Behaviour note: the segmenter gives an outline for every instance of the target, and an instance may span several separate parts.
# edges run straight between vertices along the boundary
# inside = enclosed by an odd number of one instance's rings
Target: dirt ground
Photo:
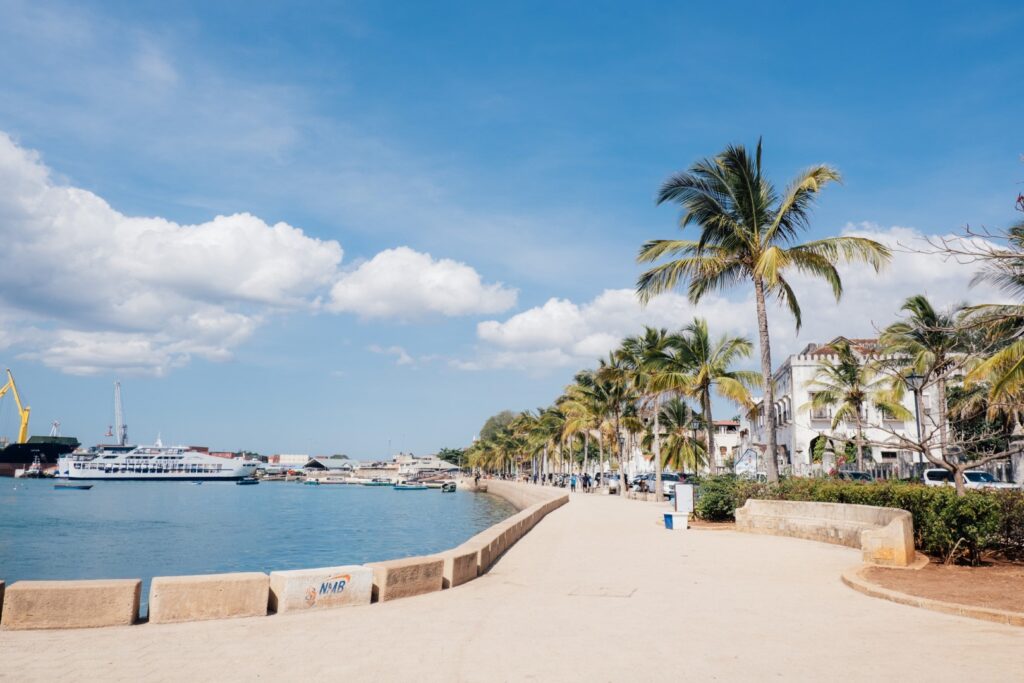
[[[1014,564],[998,564],[980,567],[946,566],[932,562],[920,571],[891,569],[874,567],[863,570],[863,574],[866,578],[887,588],[920,597],[967,605],[1006,610],[1024,612],[1024,565]]]
[[[736,525],[734,521],[716,522],[706,521],[698,519],[691,519],[689,523],[691,529],[712,530],[735,530]]]

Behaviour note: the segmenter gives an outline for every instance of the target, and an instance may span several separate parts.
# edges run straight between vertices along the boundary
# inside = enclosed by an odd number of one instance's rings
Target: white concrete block
[[[278,571],[270,573],[270,609],[280,613],[291,611],[370,604],[373,584],[373,569],[359,565],[322,568]]]

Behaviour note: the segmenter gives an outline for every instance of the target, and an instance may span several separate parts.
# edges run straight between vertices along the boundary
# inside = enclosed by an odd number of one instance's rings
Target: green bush
[[[1010,558],[1024,558],[1024,491],[970,491],[961,498],[950,487],[927,487],[920,484],[896,481],[867,483],[820,479],[786,478],[775,484],[739,479],[731,475],[704,478],[698,484],[698,497],[695,513],[700,519],[723,520],[734,518],[734,511],[750,498],[759,499],[829,502],[900,508],[909,511],[913,518],[916,547],[924,553],[944,559],[950,556],[976,565],[984,552],[995,552]]]
[[[724,476],[722,477],[715,477],[702,481],[698,488],[699,494],[695,503],[695,514],[701,519],[712,521],[721,521],[732,519],[736,505],[735,497],[736,481],[734,476]]]

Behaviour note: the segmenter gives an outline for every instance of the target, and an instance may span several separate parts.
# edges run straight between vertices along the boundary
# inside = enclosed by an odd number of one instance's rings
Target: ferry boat
[[[159,443],[150,446],[116,445],[101,445],[85,451],[78,451],[58,459],[58,477],[74,480],[135,480],[158,481],[208,481],[213,480],[232,481],[253,478],[259,463],[254,461],[221,458],[180,446],[166,447]]]

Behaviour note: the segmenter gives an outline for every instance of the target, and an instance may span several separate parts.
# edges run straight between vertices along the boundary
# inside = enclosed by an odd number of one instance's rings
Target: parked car
[[[606,474],[602,479],[602,481],[607,487],[610,493],[614,493],[618,491],[620,475],[616,474]]]
[[[675,484],[685,482],[685,475],[680,475],[672,473],[662,473],[662,487],[663,493],[670,496],[674,494]],[[653,492],[655,489],[655,476],[652,472],[647,474],[639,475],[631,484],[631,491],[640,491],[642,486],[646,486],[646,491]]]
[[[979,470],[969,470],[964,473],[964,484],[966,489],[1013,489],[1018,488],[1015,484],[997,481],[990,473]],[[953,474],[944,468],[931,468],[924,471],[923,480],[926,486],[951,486],[955,484]]]
[[[851,481],[871,482],[875,480],[874,476],[867,472],[847,470],[840,470],[837,475],[839,479]]]

